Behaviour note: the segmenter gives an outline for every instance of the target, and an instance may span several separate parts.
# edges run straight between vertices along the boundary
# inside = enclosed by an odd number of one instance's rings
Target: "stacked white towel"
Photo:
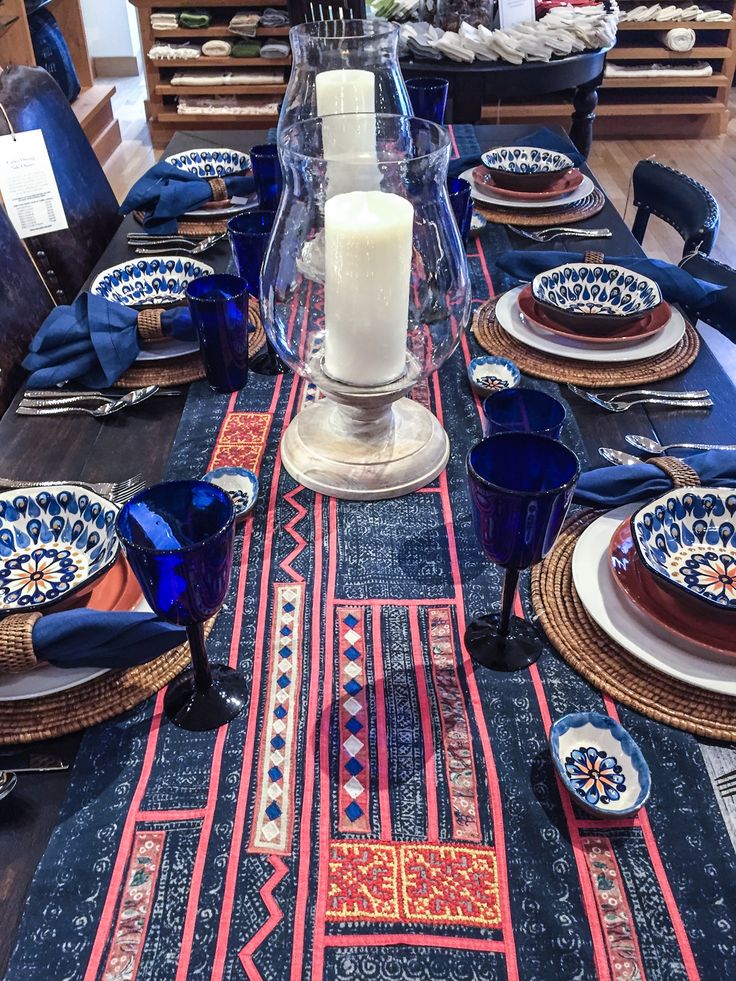
[[[656,63],[649,65],[626,65],[607,63],[604,73],[606,77],[702,77],[708,77],[713,74],[713,66],[706,62],[697,62],[690,65],[684,65],[676,63]]]
[[[695,4],[684,6],[654,4],[636,6],[621,14],[620,20],[628,22],[638,22],[657,21],[662,22],[675,21],[730,22],[732,18],[730,14],[714,9],[703,9]]]
[[[184,96],[178,98],[177,112],[184,115],[199,114],[207,114],[211,115],[220,114],[249,116],[278,115],[278,103],[269,97],[250,97],[250,101],[246,103],[233,96]]]
[[[149,50],[148,55],[149,59],[158,60],[193,59],[201,57],[202,50],[200,46],[186,44],[180,45],[176,45],[160,43],[155,45]]]
[[[233,46],[230,42],[224,40],[214,39],[206,42],[202,45],[202,54],[208,57],[227,57],[231,55]]]
[[[178,28],[178,14],[174,13],[156,12],[152,12],[150,17],[151,27],[155,30],[174,30]]]
[[[690,28],[685,28],[681,27],[671,29],[666,32],[658,32],[658,38],[667,49],[677,52],[686,52],[692,50],[696,41],[696,36],[695,31]]]
[[[222,72],[218,73],[200,72],[188,74],[183,72],[175,74],[171,80],[171,84],[177,86],[194,86],[211,87],[220,85],[224,86],[274,84],[284,83],[283,71],[275,69],[271,70],[255,70],[247,72]]]

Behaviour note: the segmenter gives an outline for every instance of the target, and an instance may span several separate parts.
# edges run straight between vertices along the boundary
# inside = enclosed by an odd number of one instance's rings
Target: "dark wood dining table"
[[[85,416],[34,418],[17,416],[12,407],[0,421],[0,473],[3,477],[36,480],[116,481],[140,471],[151,484],[162,478],[187,395],[184,390],[179,397],[155,398],[135,409],[102,421]],[[628,433],[642,434],[666,442],[707,440],[713,442],[733,442],[736,408],[734,384],[705,343],[689,371],[658,386],[669,389],[709,389],[716,405],[712,411],[679,411],[673,408],[638,406],[623,414],[610,414],[579,399],[563,387],[558,394],[574,414],[591,460],[597,460],[598,446],[626,447],[624,436]],[[69,771],[21,775],[16,789],[0,806],[0,975],[4,974],[31,880],[55,824],[69,779]],[[612,238],[595,244],[611,255],[639,254],[641,250],[611,202],[607,202],[602,212],[581,225],[611,228]],[[92,274],[132,255],[125,240],[134,225],[132,217],[127,217]],[[478,140],[483,147],[512,143],[532,128],[524,126],[478,127]],[[182,132],[176,134],[167,152],[176,152],[197,146],[221,146],[222,138],[218,132]],[[73,761],[81,738],[79,734],[40,744],[32,749]],[[265,132],[227,133],[230,145],[244,150],[265,140]],[[223,271],[231,261],[226,242],[206,254],[206,261]],[[574,240],[562,240],[549,247],[574,252],[586,248]],[[512,237],[511,248],[535,249],[535,243]]]

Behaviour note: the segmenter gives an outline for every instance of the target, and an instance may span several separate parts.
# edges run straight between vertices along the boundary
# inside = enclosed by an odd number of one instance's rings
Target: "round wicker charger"
[[[177,234],[199,238],[203,238],[215,234],[219,234],[227,232],[227,225],[229,218],[213,219],[209,220],[205,219],[196,220],[192,219],[179,219],[177,222]],[[145,217],[144,213],[140,211],[134,211],[133,216],[136,221],[142,225]]]
[[[472,330],[480,346],[489,353],[512,359],[524,373],[534,377],[565,383],[602,388],[654,382],[672,377],[686,370],[696,359],[701,345],[697,331],[688,323],[682,340],[667,352],[638,361],[617,363],[604,363],[580,361],[557,357],[531,348],[512,337],[495,320],[495,300],[491,299],[485,302],[475,313]]]
[[[572,555],[580,534],[600,513],[586,510],[569,520],[545,561],[532,570],[531,589],[533,607],[546,634],[567,663],[596,688],[624,704],[655,720],[700,736],[731,741],[736,740],[736,699],[693,687],[658,672],[632,656],[607,636],[589,617],[578,597],[572,581]]]
[[[205,373],[199,352],[186,356],[164,360],[136,363],[123,374],[113,387],[126,389],[157,385],[164,387],[173,387],[190,383],[205,378]],[[249,320],[254,328],[249,337],[249,357],[253,358],[266,343],[266,337],[261,318],[258,300],[251,296],[249,300]]]
[[[489,220],[496,223],[516,225],[526,227],[544,227],[570,224],[583,221],[597,214],[603,209],[606,200],[604,194],[596,187],[588,196],[572,204],[568,208],[523,210],[515,208],[506,208],[474,200],[474,207]]]

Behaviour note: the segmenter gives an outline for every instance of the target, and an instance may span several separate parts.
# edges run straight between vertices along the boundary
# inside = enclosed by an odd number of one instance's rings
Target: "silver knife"
[[[17,773],[43,772],[68,770],[71,764],[53,755],[21,751],[10,754],[0,754],[0,770],[6,770]]]

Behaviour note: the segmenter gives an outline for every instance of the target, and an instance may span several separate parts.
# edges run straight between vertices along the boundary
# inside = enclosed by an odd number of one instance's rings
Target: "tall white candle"
[[[328,183],[327,196],[354,190],[371,190],[380,187],[380,176],[374,164],[376,160],[375,87],[375,75],[370,71],[355,69],[339,69],[321,72],[315,77],[317,112],[322,118],[323,156],[329,160],[327,177]],[[363,160],[368,163],[369,167],[341,167],[338,161],[354,164]],[[351,118],[349,114],[366,113],[371,115]]]
[[[377,386],[397,379],[405,371],[411,270],[414,209],[410,202],[396,194],[377,191],[353,191],[330,198],[325,204],[325,372],[335,379],[361,387]]]

